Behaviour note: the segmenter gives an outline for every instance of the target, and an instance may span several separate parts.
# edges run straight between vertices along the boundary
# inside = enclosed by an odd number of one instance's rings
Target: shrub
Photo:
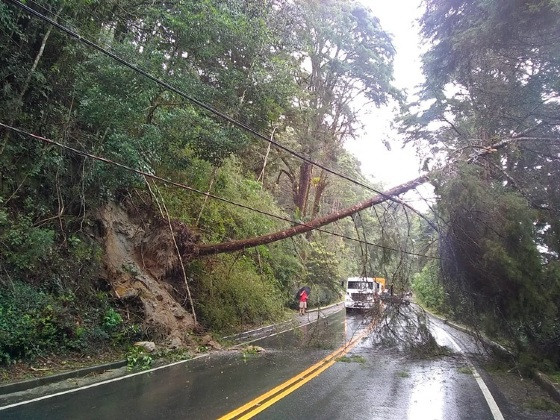
[[[70,293],[58,295],[36,288],[26,283],[15,281],[0,288],[0,362],[5,364],[20,359],[30,359],[50,351],[82,351],[102,345],[121,345],[141,338],[142,334],[140,327],[134,324],[126,325],[118,312],[110,306],[106,298],[88,302],[80,302]]]
[[[192,265],[195,270],[197,305],[196,309],[200,319],[203,324],[217,331],[230,331],[235,330],[244,325],[257,325],[269,320],[277,319],[283,312],[283,300],[274,278],[260,275],[252,260],[246,256],[238,257],[230,255],[221,255],[212,261],[208,261],[206,267]]]
[[[429,308],[440,312],[445,313],[447,309],[445,303],[445,293],[439,277],[438,265],[429,262],[422,270],[420,273],[415,274],[412,287],[418,300],[424,305]]]
[[[128,370],[136,369],[145,370],[149,369],[153,362],[153,358],[142,348],[138,346],[132,346],[129,350],[126,357]]]
[[[0,291],[0,362],[8,363],[15,359],[31,357],[40,353],[42,349],[53,348],[56,344],[56,336],[60,333],[55,314],[57,306],[52,297],[30,286],[20,282],[14,282],[11,288],[3,287]]]
[[[108,332],[112,332],[116,330],[120,327],[123,322],[121,315],[116,311],[112,308],[109,308],[106,312],[103,321],[102,326],[104,330]]]

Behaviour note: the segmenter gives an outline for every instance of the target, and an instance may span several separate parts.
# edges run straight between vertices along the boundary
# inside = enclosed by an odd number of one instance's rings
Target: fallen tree
[[[360,203],[354,205],[350,207],[313,220],[305,223],[300,223],[287,229],[260,236],[240,240],[236,240],[214,244],[201,244],[196,247],[196,254],[200,256],[210,255],[228,252],[233,252],[257,246],[271,243],[314,230],[349,216],[367,208],[380,204],[386,201],[393,200],[397,196],[405,193],[428,181],[435,175],[435,171],[431,171],[426,174],[405,183],[401,184]],[[555,141],[558,139],[548,138],[524,137],[522,132],[520,135],[501,140],[488,147],[483,147],[479,150],[470,154],[466,160],[457,159],[443,166],[442,170],[462,161],[468,164],[475,164],[479,158],[496,152],[514,142],[528,140]]]
[[[415,179],[395,187],[387,191],[355,205],[337,212],[318,218],[306,223],[302,223],[284,230],[251,238],[226,242],[215,244],[204,244],[198,246],[198,254],[199,256],[228,252],[232,252],[248,248],[267,244],[311,231],[339,220],[365,209],[392,199],[392,197],[402,194],[424,183],[428,180],[428,175],[424,175]]]

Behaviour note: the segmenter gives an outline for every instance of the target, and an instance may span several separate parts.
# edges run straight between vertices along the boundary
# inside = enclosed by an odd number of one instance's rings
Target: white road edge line
[[[450,335],[444,330],[438,327],[445,335],[446,335],[458,352],[462,354],[473,373],[475,379],[484,396],[489,407],[495,420],[505,420],[501,412],[490,391],[474,365],[466,355],[463,350]]]
[[[32,399],[19,402],[0,407],[0,411],[19,406],[63,395],[77,392],[83,390],[130,378],[136,376],[153,372],[165,368],[184,363],[189,362],[201,357],[205,357],[208,355],[202,355],[193,358],[179,361],[147,370],[126,375],[121,377],[115,378],[84,386],[67,390],[52,394],[46,395]],[[272,334],[268,336],[264,337],[265,338],[272,337],[284,333],[293,329],[302,327],[317,322],[316,321],[311,321],[293,328]],[[245,344],[249,344],[255,341],[257,341],[264,338],[262,338],[242,343]]]
[[[132,377],[149,373],[162,369],[176,365],[188,362],[205,356],[207,355],[202,355],[193,358],[179,361],[168,364],[147,370],[130,374],[120,377],[110,379],[96,383],[55,393],[53,394],[46,395],[32,399],[23,401],[0,407],[0,411],[19,406],[51,398],[58,396],[77,392],[83,390],[130,378]]]

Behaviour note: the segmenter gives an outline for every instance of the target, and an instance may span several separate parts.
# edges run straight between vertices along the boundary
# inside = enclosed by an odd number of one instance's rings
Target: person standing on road
[[[299,302],[299,313],[300,315],[304,315],[306,311],[307,307],[307,302],[308,296],[305,290],[303,290],[300,295]]]

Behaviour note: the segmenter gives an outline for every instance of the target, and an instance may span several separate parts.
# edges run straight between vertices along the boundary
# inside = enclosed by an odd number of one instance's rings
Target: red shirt
[[[306,302],[308,297],[307,293],[306,293],[304,289],[300,295],[300,302]]]

